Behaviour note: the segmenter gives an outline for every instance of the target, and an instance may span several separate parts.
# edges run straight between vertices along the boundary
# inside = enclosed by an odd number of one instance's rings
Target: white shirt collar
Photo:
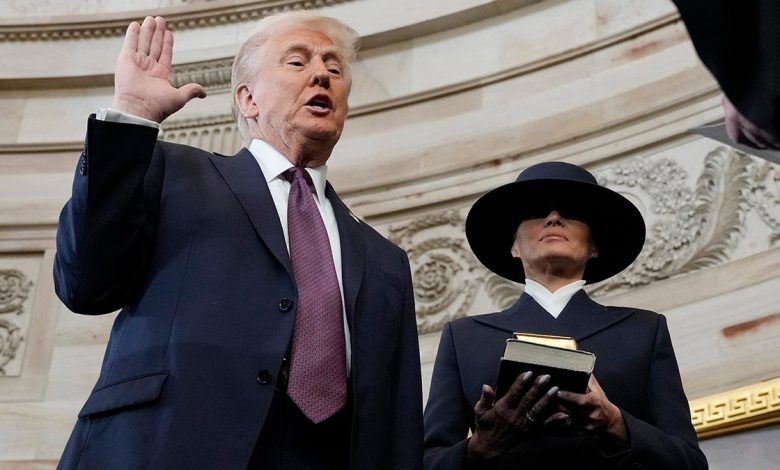
[[[525,292],[529,295],[541,306],[556,319],[573,296],[586,284],[586,280],[579,280],[559,288],[554,293],[547,290],[544,286],[537,282],[527,278],[525,280]]]
[[[282,175],[286,171],[294,166],[287,158],[269,144],[259,139],[253,139],[248,149],[253,155],[257,161],[263,173],[267,183],[277,179],[286,181]],[[325,194],[327,171],[327,165],[323,165],[318,167],[305,169],[310,175],[321,205],[326,198]]]

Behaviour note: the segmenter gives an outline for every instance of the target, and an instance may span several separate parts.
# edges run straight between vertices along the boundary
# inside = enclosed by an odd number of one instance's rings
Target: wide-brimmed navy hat
[[[611,277],[628,267],[640,253],[645,241],[645,224],[640,212],[628,199],[616,192],[598,184],[594,176],[579,166],[564,162],[546,162],[531,166],[520,173],[515,182],[504,185],[484,194],[472,207],[466,219],[466,234],[472,250],[476,256],[488,269],[509,280],[524,283],[525,275],[522,262],[510,254],[517,228],[522,221],[531,218],[547,216],[552,210],[557,210],[563,216],[583,220],[589,227],[598,250],[598,256],[588,261],[583,277],[588,283],[595,283]]]

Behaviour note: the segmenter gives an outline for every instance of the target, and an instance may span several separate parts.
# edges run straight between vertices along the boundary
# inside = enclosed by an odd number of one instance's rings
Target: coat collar
[[[345,309],[351,327],[354,323],[355,309],[357,297],[360,290],[364,274],[366,254],[365,239],[365,230],[360,226],[363,222],[356,218],[338,196],[331,185],[327,183],[325,193],[333,209],[339,232],[342,257],[342,280],[344,293]]]
[[[276,258],[284,267],[292,279],[294,279],[291,263],[280,221],[267,184],[258,184],[258,181],[265,181],[265,177],[253,155],[248,149],[244,148],[232,157],[213,155],[209,158],[236,197],[250,220],[256,232]],[[361,222],[352,214],[336,193],[329,182],[326,186],[325,193],[333,208],[339,232],[342,257],[342,271],[345,306],[348,320],[351,325],[354,316],[356,301],[362,282],[365,265],[365,240],[364,231],[360,226]]]
[[[591,300],[587,294],[581,290],[573,296],[556,320],[527,294],[523,293],[516,303],[508,309],[493,315],[474,317],[474,321],[483,325],[510,333],[519,331],[566,336],[572,337],[579,342],[623,320],[635,312],[630,309],[611,310]]]
[[[250,220],[255,230],[277,260],[284,266],[290,277],[294,278],[290,259],[280,221],[267,184],[257,184],[266,180],[254,157],[248,149],[244,148],[232,157],[215,154],[210,156],[211,161],[236,197]]]

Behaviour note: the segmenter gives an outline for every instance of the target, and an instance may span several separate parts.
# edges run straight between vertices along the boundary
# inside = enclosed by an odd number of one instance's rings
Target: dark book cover
[[[524,372],[531,371],[535,378],[548,373],[551,377],[549,387],[557,386],[562,390],[571,391],[577,393],[585,393],[589,379],[591,374],[587,372],[554,367],[515,361],[502,358],[500,362],[496,392],[497,394],[497,399],[502,397],[508,390],[516,378]]]

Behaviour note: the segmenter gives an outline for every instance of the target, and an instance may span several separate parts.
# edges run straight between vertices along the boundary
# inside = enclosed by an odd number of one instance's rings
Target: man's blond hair
[[[359,47],[359,35],[354,29],[339,20],[312,12],[300,10],[280,13],[263,18],[248,38],[244,41],[235,57],[232,68],[231,81],[231,92],[233,99],[232,110],[243,142],[247,146],[251,140],[247,118],[243,116],[235,101],[236,88],[242,83],[249,83],[263,65],[261,58],[264,45],[273,36],[278,35],[299,27],[309,27],[321,32],[328,36],[333,42],[338,52],[345,60],[344,77],[346,81],[348,91],[351,86],[351,72],[350,63],[356,58]]]

